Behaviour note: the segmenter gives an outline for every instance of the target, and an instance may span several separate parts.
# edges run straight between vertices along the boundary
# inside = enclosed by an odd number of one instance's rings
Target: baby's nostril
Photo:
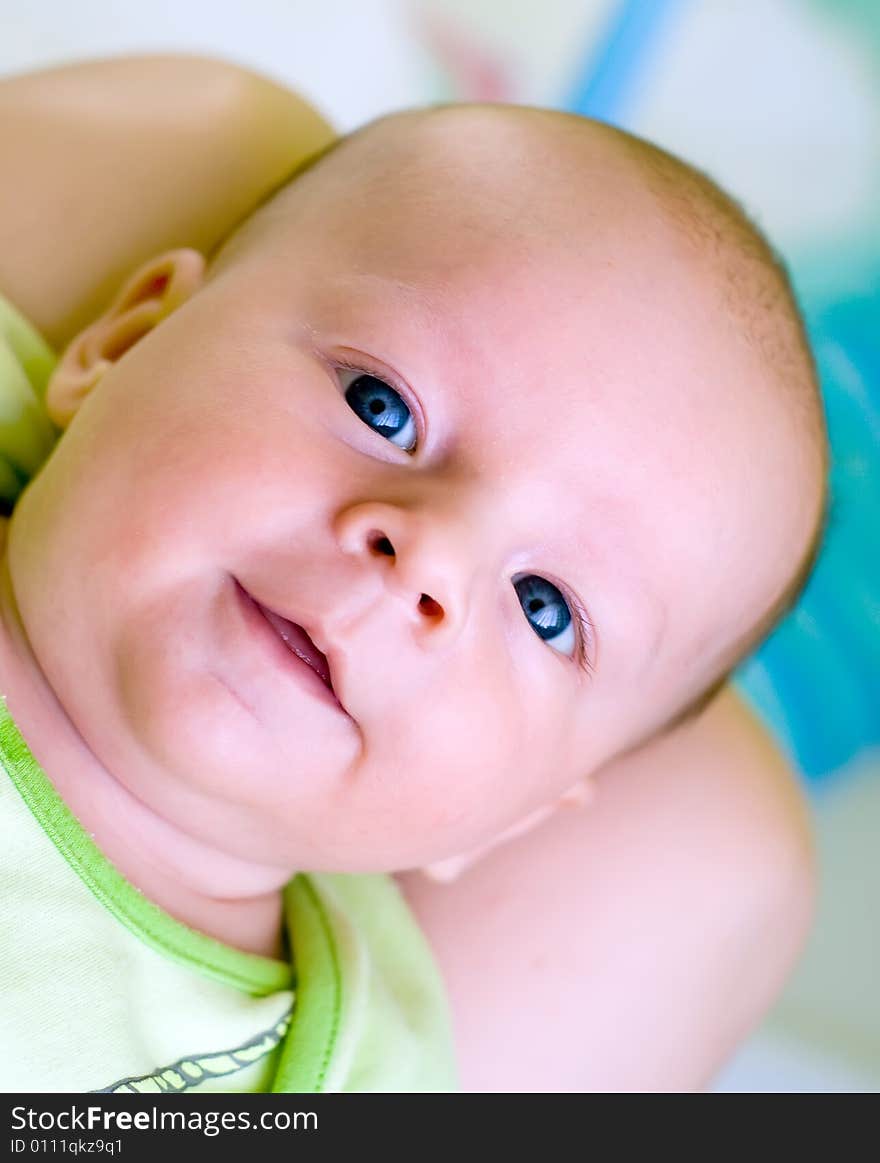
[[[394,556],[395,551],[389,539],[383,535],[374,533],[370,537],[370,548],[374,551],[386,556]]]
[[[423,593],[420,598],[419,603],[419,609],[424,613],[432,617],[442,616],[442,607],[433,599],[430,596]]]

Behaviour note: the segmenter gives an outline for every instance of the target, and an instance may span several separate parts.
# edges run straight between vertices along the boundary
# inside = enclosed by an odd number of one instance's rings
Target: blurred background
[[[0,0],[0,75],[86,57],[161,50],[207,53],[245,64],[301,91],[343,131],[398,107],[448,100],[510,101],[563,108],[606,120],[657,142],[706,171],[739,199],[786,259],[805,312],[821,372],[832,445],[832,502],[827,540],[815,574],[796,609],[737,675],[737,685],[773,730],[800,772],[815,811],[821,868],[819,916],[803,961],[773,1012],[716,1079],[715,1090],[879,1091],[880,1081],[880,861],[874,839],[880,832],[880,4],[875,0],[515,0],[230,0],[151,0]]]

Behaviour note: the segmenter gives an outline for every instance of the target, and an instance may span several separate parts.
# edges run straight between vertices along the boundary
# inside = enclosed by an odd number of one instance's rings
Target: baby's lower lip
[[[327,685],[331,687],[329,668],[326,659],[313,643],[303,628],[257,603],[263,615],[285,643],[295,654],[315,670]]]
[[[340,711],[344,710],[332,690],[318,673],[283,640],[277,627],[270,619],[269,613],[233,578],[239,605],[249,629],[275,665],[280,668],[283,674],[297,679],[298,683]],[[288,626],[293,625],[282,620]]]

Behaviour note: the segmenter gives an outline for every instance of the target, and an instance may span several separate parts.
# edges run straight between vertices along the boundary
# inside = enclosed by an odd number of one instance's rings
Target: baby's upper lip
[[[340,648],[332,642],[325,623],[321,618],[310,616],[305,617],[298,612],[286,607],[282,608],[274,603],[270,605],[264,602],[250,591],[246,590],[250,597],[267,614],[291,623],[305,633],[314,648],[324,657],[329,681],[329,687],[343,711],[349,714],[343,699],[344,679],[344,656]]]

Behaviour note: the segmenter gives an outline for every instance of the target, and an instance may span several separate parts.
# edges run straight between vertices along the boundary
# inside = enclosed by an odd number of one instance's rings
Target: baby
[[[822,411],[804,332],[784,272],[737,207],[705,178],[656,148],[601,124],[539,109],[464,106],[398,114],[371,124],[314,157],[207,256],[189,247],[156,254],[70,342],[45,386],[46,410],[63,435],[12,511],[0,581],[0,683],[5,701],[0,748],[13,785],[0,802],[10,839],[3,971],[32,980],[28,1002],[8,998],[0,1022],[2,1089],[443,1089],[455,1081],[443,986],[423,939],[386,874],[477,853],[576,796],[590,774],[702,708],[798,596],[819,546],[827,460]],[[39,344],[16,316],[20,347]]]

